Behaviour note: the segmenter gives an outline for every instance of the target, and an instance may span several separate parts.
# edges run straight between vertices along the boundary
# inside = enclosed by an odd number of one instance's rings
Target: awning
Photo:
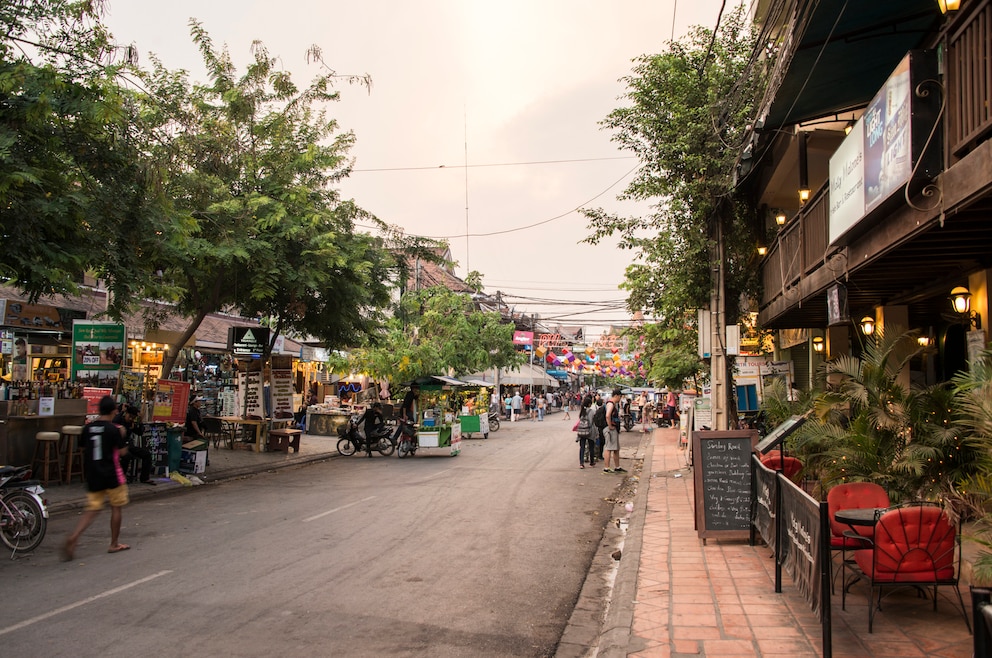
[[[795,15],[808,16],[803,33],[791,35],[796,41],[793,48],[779,56],[788,59],[784,71],[778,71],[780,82],[774,92],[774,99],[766,109],[763,130],[769,131],[865,106],[883,84],[907,51],[919,47],[942,18],[934,0],[876,0],[870,3],[850,3],[846,0],[800,0]]]
[[[529,364],[524,364],[514,371],[501,371],[500,376],[500,384],[517,385],[548,386],[558,387],[559,381],[547,375],[544,370],[536,366]]]
[[[444,383],[454,386],[465,386],[468,384],[461,380],[450,377],[444,376],[435,375],[432,379],[438,380]]]

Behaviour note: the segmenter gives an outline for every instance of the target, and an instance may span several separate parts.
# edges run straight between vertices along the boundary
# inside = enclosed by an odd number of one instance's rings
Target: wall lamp
[[[764,256],[767,254],[768,248],[765,246],[758,246],[757,248],[757,252],[760,256]]]
[[[775,216],[775,221],[777,225],[781,227],[785,225],[787,219],[786,214],[782,211],[778,211]]]
[[[812,338],[812,346],[814,351],[818,353],[822,353],[825,348],[824,340],[821,336],[817,336]]]
[[[960,0],[937,0],[937,3],[943,15],[949,12],[957,11],[960,7]]]
[[[968,289],[962,286],[959,286],[952,289],[950,293],[950,299],[954,312],[960,316],[963,324],[973,325],[977,329],[981,329],[981,318],[979,314],[970,311],[970,300],[971,294]]]
[[[860,321],[860,326],[862,333],[866,336],[870,336],[874,333],[875,325],[875,320],[873,317],[865,315]]]

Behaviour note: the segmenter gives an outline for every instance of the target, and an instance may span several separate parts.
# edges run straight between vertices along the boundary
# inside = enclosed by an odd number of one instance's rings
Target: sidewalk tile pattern
[[[686,453],[678,448],[675,430],[655,431],[653,457],[641,480],[647,484],[647,507],[628,655],[645,658],[789,656],[793,658],[822,655],[822,626],[793,585],[787,573],[783,573],[783,593],[774,593],[774,560],[767,545],[709,539],[704,546],[694,527],[692,471],[686,467]],[[876,617],[874,634],[867,632],[867,588],[858,583],[848,592],[847,611],[841,611],[839,595],[833,601],[832,655],[837,658],[876,656],[934,656],[963,658],[972,655],[972,639],[958,609],[945,593],[941,593],[936,613],[931,600],[919,599],[914,592],[899,591],[883,599],[882,611]],[[966,587],[962,587],[966,602],[970,600]]]

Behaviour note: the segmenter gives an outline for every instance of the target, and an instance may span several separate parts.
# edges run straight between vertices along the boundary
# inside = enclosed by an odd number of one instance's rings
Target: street
[[[556,413],[543,422],[506,423],[488,439],[463,440],[461,456],[449,457],[446,449],[424,449],[411,459],[353,456],[144,499],[125,508],[121,540],[133,548],[120,554],[108,555],[109,511],[104,511],[82,539],[73,562],[59,563],[57,548],[79,517],[71,513],[51,519],[45,543],[29,558],[0,561],[0,574],[6,599],[0,624],[0,641],[7,655],[128,655],[173,652],[221,655],[323,655],[544,656],[552,654],[585,579],[613,505],[606,500],[616,489],[621,476],[603,474],[600,468],[579,470],[572,424]],[[625,446],[640,435],[624,432]]]

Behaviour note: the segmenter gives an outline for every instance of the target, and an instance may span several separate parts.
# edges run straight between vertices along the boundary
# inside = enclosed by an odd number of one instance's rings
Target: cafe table
[[[264,438],[266,433],[262,428],[268,428],[272,426],[289,424],[292,420],[292,417],[283,419],[277,418],[266,418],[235,416],[217,416],[218,419],[235,427],[244,426],[250,426],[254,427],[255,437],[254,446],[254,452],[262,452],[264,449]]]
[[[841,509],[837,510],[834,514],[836,521],[840,522],[852,527],[852,530],[856,530],[853,526],[871,527],[875,526],[880,515],[889,508],[881,507],[883,508],[863,508]]]

